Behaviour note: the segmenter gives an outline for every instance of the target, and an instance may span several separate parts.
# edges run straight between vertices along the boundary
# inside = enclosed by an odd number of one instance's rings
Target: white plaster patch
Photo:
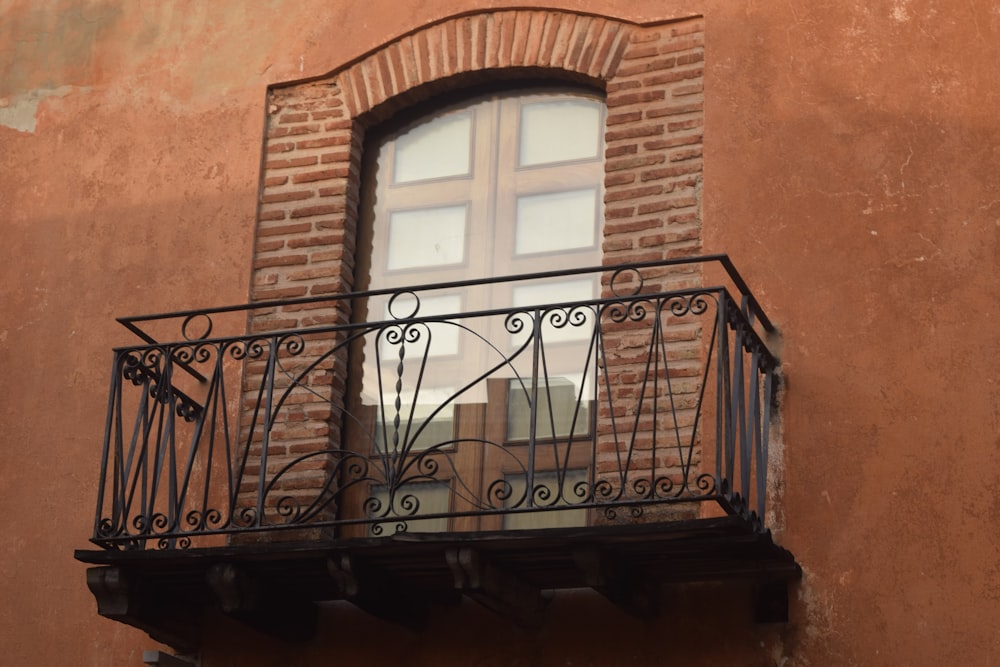
[[[902,23],[910,20],[910,16],[907,8],[908,0],[900,0],[894,4],[891,14],[892,18],[897,22]]]
[[[0,125],[14,129],[18,131],[31,133],[35,132],[38,107],[41,102],[47,98],[54,97],[62,98],[77,90],[74,86],[62,86],[52,89],[37,89],[9,97],[0,98]]]

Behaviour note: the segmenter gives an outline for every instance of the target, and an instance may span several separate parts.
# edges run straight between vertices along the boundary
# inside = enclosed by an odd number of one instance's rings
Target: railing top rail
[[[186,319],[204,315],[245,312],[283,306],[354,300],[403,292],[415,293],[501,283],[520,282],[573,275],[614,273],[626,270],[635,270],[676,266],[717,263],[723,268],[754,318],[769,332],[774,331],[775,327],[766,315],[728,255],[724,254],[705,255],[639,263],[595,266],[495,277],[490,277],[402,287],[398,287],[289,299],[259,301],[245,304],[173,311],[161,313],[117,318],[117,321],[146,343],[153,344],[159,342],[141,327],[142,323],[173,319]]]

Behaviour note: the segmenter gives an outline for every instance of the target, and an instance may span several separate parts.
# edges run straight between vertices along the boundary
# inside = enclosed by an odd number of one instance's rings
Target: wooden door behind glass
[[[600,264],[604,107],[594,96],[562,92],[530,93],[481,97],[425,117],[367,148],[377,152],[368,183],[358,265],[366,289],[395,288]],[[473,511],[487,506],[503,507],[507,495],[521,496],[529,476],[536,486],[588,475],[591,431],[588,409],[556,418],[576,424],[572,434],[562,426],[539,427],[540,441],[563,441],[563,455],[539,461],[539,476],[525,474],[523,461],[532,388],[523,360],[483,377],[520,343],[518,335],[504,329],[502,318],[455,318],[421,328],[405,345],[387,332],[368,336],[352,362],[352,374],[357,375],[354,413],[364,415],[351,441],[387,479],[385,484],[371,483],[365,493],[378,500],[366,510],[378,514],[405,514],[417,501],[421,514]],[[505,284],[433,292],[419,297],[372,298],[357,319],[374,320],[456,314],[593,298],[600,286],[590,277],[519,285]],[[541,394],[548,403],[586,391],[592,381],[573,368],[591,331],[548,328],[546,333],[549,380]],[[584,520],[580,512],[559,512],[560,518],[546,520],[539,514],[483,521],[470,517],[406,522],[409,531],[539,526]],[[555,414],[559,406],[546,404],[546,409]]]

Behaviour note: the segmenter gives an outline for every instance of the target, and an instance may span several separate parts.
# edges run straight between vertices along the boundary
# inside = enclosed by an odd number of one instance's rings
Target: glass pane
[[[584,279],[553,283],[517,286],[513,288],[512,300],[515,307],[521,308],[566,302],[587,301],[594,298],[595,286],[591,280]],[[553,314],[569,315],[565,309],[556,311],[543,312],[544,321],[542,329],[543,342],[554,343],[573,341],[585,341],[590,339],[593,331],[594,323],[593,311],[588,307],[583,307],[578,311],[586,316],[581,321],[571,317],[563,326],[553,325],[551,319]],[[525,331],[512,337],[514,346],[519,347],[530,333],[530,326]]]
[[[550,439],[554,437],[564,437],[569,435],[584,436],[589,433],[589,402],[587,394],[580,396],[581,389],[579,383],[564,377],[556,377],[550,379],[547,385],[540,385],[538,391],[538,406],[536,422],[536,439]],[[517,440],[527,440],[530,435],[530,422],[531,418],[530,401],[532,390],[531,385],[512,380],[509,386],[507,424],[507,439],[512,441]],[[578,407],[578,398],[582,398]]]
[[[395,140],[395,166],[393,176],[393,183],[403,183],[436,178],[463,176],[470,173],[472,115],[470,110],[433,119],[409,130]]]
[[[373,487],[371,495],[380,501],[382,507],[377,516],[385,515],[387,508],[391,517],[399,517],[400,521],[390,522],[387,526],[386,534],[392,534],[394,525],[406,521],[406,532],[442,532],[448,529],[448,517],[429,519],[407,519],[408,507],[414,499],[418,505],[417,516],[435,513],[445,513],[449,511],[450,490],[448,482],[408,484],[397,489],[392,507],[388,509],[385,505],[389,502],[388,494],[384,487]]]
[[[467,207],[463,205],[391,212],[388,228],[387,270],[391,270],[459,264],[464,260]]]
[[[448,401],[454,394],[454,388],[426,388],[421,390],[416,402],[414,392],[401,392],[399,413],[400,423],[397,434],[394,424],[397,415],[394,402],[385,402],[376,418],[375,429],[375,450],[380,452],[384,450],[397,452],[408,451],[423,451],[433,446],[451,442],[454,437],[454,403]],[[408,422],[412,413],[412,421]]]
[[[561,100],[524,104],[521,109],[519,155],[519,166],[526,166],[582,159],[593,159],[599,157],[601,138],[601,103],[591,100]]]
[[[415,323],[410,325],[409,336],[404,337],[408,352],[406,357],[419,360],[422,356],[435,357],[456,355],[459,351],[459,327],[450,320],[441,322]],[[388,321],[413,317],[431,317],[462,312],[462,298],[458,295],[427,296],[422,294],[418,310],[414,301],[404,303],[404,298],[397,299],[393,304],[391,313],[388,303],[384,308],[384,319]],[[381,338],[380,352],[383,362],[395,362],[399,355],[399,342],[391,342],[387,331]]]
[[[512,513],[504,516],[504,529],[532,529],[582,526],[586,524],[586,509],[581,509],[557,511],[546,511],[530,513]],[[550,493],[548,500],[539,500],[536,492],[536,503],[548,506],[556,497],[555,506],[564,506],[583,501],[574,492],[578,484],[585,488],[587,480],[587,472],[582,470],[571,470],[566,473],[561,495],[556,472],[536,473],[534,479],[534,488],[545,487]],[[526,484],[525,475],[510,475],[505,478],[513,490],[511,501],[516,502],[522,498]]]
[[[515,252],[517,255],[594,247],[596,240],[597,193],[595,189],[579,190],[518,197],[517,202],[515,237]]]

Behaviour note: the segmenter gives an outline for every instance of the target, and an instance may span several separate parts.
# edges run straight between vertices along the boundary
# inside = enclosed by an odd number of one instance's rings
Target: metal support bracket
[[[183,653],[192,652],[198,645],[199,630],[192,620],[197,616],[189,605],[161,596],[154,596],[145,591],[142,586],[131,584],[123,570],[116,566],[87,568],[87,584],[97,602],[99,615],[130,625],[146,632],[154,640],[168,645]]]
[[[789,615],[788,590],[788,582],[784,580],[772,580],[756,584],[754,588],[754,621],[758,623],[787,623]]]
[[[426,596],[390,575],[346,554],[327,559],[327,570],[345,599],[371,615],[389,622],[415,630],[419,630],[424,626],[429,612]]]
[[[205,577],[224,613],[265,634],[289,641],[305,641],[315,636],[318,615],[315,605],[310,601],[297,599],[267,588],[250,573],[229,563],[214,565],[207,571]]]
[[[480,553],[470,548],[447,549],[445,556],[453,575],[456,588],[489,609],[519,625],[533,627],[540,626],[547,600],[540,589],[524,581],[512,573],[498,569],[482,557]]]
[[[572,553],[577,565],[584,574],[587,585],[631,615],[640,618],[650,618],[658,614],[658,590],[654,581],[648,578],[644,578],[632,568],[616,560],[613,556],[595,549],[581,549]]]

